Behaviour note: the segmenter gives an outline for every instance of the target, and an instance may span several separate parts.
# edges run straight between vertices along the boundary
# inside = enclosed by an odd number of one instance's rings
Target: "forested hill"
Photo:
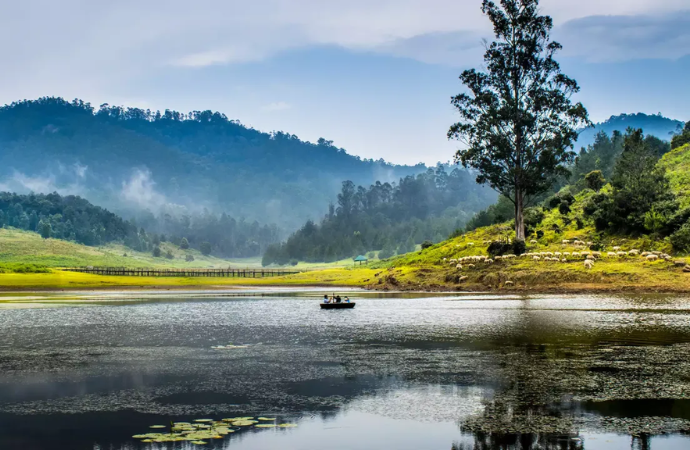
[[[680,132],[684,125],[683,122],[665,117],[659,114],[655,115],[649,115],[642,113],[624,114],[612,116],[604,122],[595,124],[593,128],[586,129],[581,134],[576,145],[577,149],[594,144],[596,138],[599,133],[603,132],[611,136],[615,130],[624,134],[628,128],[639,129],[643,129],[645,134],[653,136],[669,142],[674,134]]]
[[[182,208],[200,214],[204,208],[264,223],[276,223],[284,230],[296,229],[307,218],[319,218],[346,179],[365,186],[377,181],[388,182],[424,171],[424,166],[399,166],[352,156],[323,138],[316,144],[300,140],[297,136],[282,132],[266,133],[249,128],[217,112],[197,111],[185,114],[173,111],[158,112],[105,105],[97,108],[78,100],[69,102],[59,98],[43,98],[33,101],[22,101],[0,108],[0,189],[9,191],[78,194],[93,202],[123,214],[148,209],[155,211],[163,206],[168,211]]]

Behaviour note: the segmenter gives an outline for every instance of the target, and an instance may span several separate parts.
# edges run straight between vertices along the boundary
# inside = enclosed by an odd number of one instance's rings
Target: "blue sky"
[[[448,161],[458,144],[446,140],[445,133],[456,118],[448,100],[463,89],[456,77],[466,67],[481,67],[482,38],[492,38],[488,21],[481,16],[479,0],[197,0],[95,2],[84,0],[25,0],[13,2],[6,0],[0,6],[0,102],[51,95],[143,108],[189,110],[214,109],[263,131],[284,130],[311,142],[323,136],[358,156],[404,163]],[[577,2],[543,0],[541,9],[555,19],[554,37],[565,46],[560,58],[564,71],[578,80],[583,90],[578,98],[588,109],[596,122],[623,112],[659,113],[682,120],[690,120],[690,7],[685,0],[581,0]]]

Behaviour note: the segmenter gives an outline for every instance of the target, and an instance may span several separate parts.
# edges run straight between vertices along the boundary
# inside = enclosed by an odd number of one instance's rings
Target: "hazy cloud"
[[[164,195],[158,192],[155,188],[156,182],[152,179],[151,172],[147,169],[135,169],[129,179],[122,182],[121,197],[124,202],[135,205],[141,208],[156,210],[165,205],[167,201]]]
[[[690,54],[690,10],[665,15],[627,16],[591,16],[566,22],[557,32],[557,37],[567,44],[564,54],[584,57],[588,60],[598,62],[604,61],[613,62],[637,59],[676,59]]]

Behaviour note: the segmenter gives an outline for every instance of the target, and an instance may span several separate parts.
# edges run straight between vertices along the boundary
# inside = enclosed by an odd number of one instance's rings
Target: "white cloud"
[[[128,180],[123,181],[120,195],[123,201],[141,208],[155,209],[156,210],[163,206],[167,203],[165,196],[156,191],[155,187],[156,183],[152,178],[151,173],[148,169],[135,169]]]
[[[277,102],[271,103],[262,107],[262,111],[269,112],[275,112],[288,110],[292,108],[293,107],[289,104],[285,102],[279,101],[281,102]]]

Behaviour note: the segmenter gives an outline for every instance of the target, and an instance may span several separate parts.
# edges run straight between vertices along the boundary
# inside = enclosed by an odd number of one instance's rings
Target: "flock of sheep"
[[[584,267],[587,269],[592,269],[596,261],[605,258],[617,258],[640,257],[650,262],[661,260],[672,261],[673,258],[668,254],[656,251],[652,252],[643,252],[635,249],[627,251],[623,251],[621,247],[615,246],[611,252],[590,251],[586,250],[569,252],[533,252],[522,254],[519,258],[524,258],[528,258],[536,262],[540,261],[553,262],[570,262],[574,260],[583,260]],[[450,259],[444,258],[442,263],[454,266],[459,270],[466,268],[474,268],[478,264],[491,265],[498,261],[518,258],[515,254],[512,254],[492,258],[485,256],[471,256],[455,259]],[[563,240],[562,243],[563,247],[570,246],[583,249],[592,245],[591,242]],[[679,261],[675,264],[685,266],[685,261]],[[469,242],[466,247],[474,247],[474,242]],[[485,241],[484,244],[491,243],[491,241]],[[534,240],[530,243],[537,244]]]

